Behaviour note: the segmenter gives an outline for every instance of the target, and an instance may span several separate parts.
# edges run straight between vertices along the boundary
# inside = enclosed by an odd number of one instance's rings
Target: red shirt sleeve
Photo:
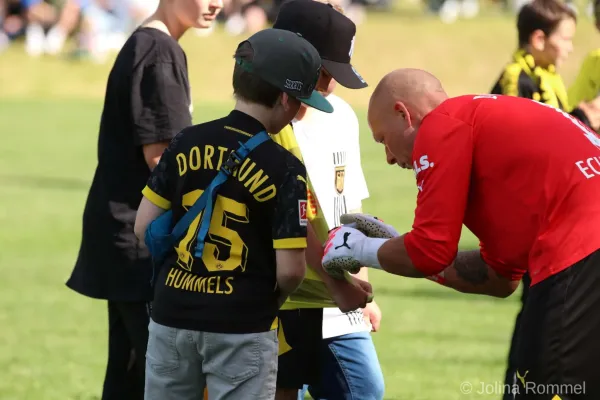
[[[417,205],[412,230],[405,235],[404,242],[407,253],[416,268],[428,276],[439,273],[453,262],[457,254],[467,201],[471,174],[473,143],[472,127],[464,122],[435,111],[424,119],[417,135],[413,152],[413,168],[418,186]]]

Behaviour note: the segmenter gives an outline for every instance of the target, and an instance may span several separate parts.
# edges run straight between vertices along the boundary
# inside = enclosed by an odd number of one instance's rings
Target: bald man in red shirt
[[[332,275],[344,270],[353,272],[363,265],[401,276],[430,279],[461,292],[506,297],[516,289],[524,272],[529,271],[532,281],[518,338],[518,375],[525,378],[519,385],[516,399],[588,399],[600,400],[600,203],[600,139],[577,119],[561,111],[527,99],[490,95],[472,95],[449,98],[436,78],[422,70],[402,69],[386,75],[375,90],[369,106],[369,123],[375,140],[385,145],[388,162],[414,171],[419,192],[412,231],[390,239],[371,238],[350,226],[343,226],[330,234],[322,264]],[[463,223],[480,241],[480,249],[472,251],[457,251]]]

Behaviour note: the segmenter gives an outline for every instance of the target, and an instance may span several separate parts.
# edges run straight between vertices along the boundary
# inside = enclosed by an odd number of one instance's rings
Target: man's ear
[[[408,111],[404,103],[400,101],[396,101],[394,104],[394,111],[396,115],[398,115],[404,119],[409,127],[413,126],[412,125],[410,113]]]
[[[545,33],[541,30],[538,29],[533,32],[530,36],[529,43],[532,48],[538,51],[544,51],[545,47],[546,37]]]

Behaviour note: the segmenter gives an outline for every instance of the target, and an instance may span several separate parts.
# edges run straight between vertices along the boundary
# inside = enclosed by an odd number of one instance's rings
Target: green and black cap
[[[260,31],[238,45],[238,49],[242,46],[250,46],[252,50],[247,57],[236,57],[236,61],[244,70],[255,75],[305,104],[309,106],[327,113],[333,112],[333,107],[315,88],[319,78],[321,65],[321,58],[315,47],[297,33],[272,28]]]

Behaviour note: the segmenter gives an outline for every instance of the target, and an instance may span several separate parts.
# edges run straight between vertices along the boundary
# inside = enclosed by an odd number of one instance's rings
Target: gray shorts
[[[202,400],[205,386],[208,390],[209,400],[272,400],[275,396],[278,359],[278,343],[276,330],[261,333],[241,334],[228,334],[192,331],[168,327],[158,324],[151,320],[149,327],[149,338],[146,356],[145,400]]]

